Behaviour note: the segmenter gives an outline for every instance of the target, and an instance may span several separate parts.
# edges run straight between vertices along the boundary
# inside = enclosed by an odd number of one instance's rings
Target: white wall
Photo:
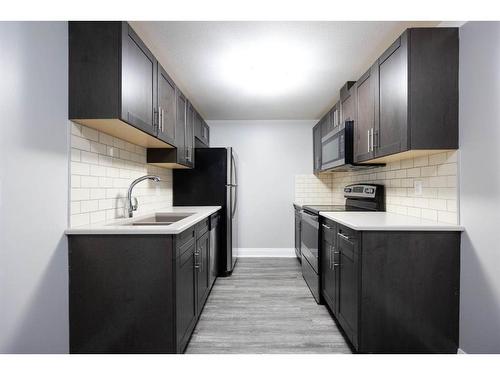
[[[317,122],[313,120],[299,121],[213,121],[209,122],[212,147],[223,146],[232,146],[238,158],[239,195],[238,200],[238,248],[294,248],[294,219],[293,208],[295,175],[309,173],[312,168],[312,127]]]
[[[0,89],[0,326],[0,353],[64,353],[68,351],[68,315],[67,242],[63,233],[67,225],[68,211],[68,174],[67,65],[68,56],[67,43],[67,24],[63,22],[30,23],[26,22],[0,22],[0,70],[2,74]]]
[[[500,22],[470,22],[461,27],[460,32],[460,164],[460,210],[461,222],[467,230],[462,236],[461,281],[460,348],[469,353],[500,353],[500,163]]]

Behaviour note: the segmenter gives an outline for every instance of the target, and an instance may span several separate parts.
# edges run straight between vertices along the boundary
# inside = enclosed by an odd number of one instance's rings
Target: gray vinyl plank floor
[[[317,305],[302,276],[299,262],[294,258],[240,258],[231,277],[225,278],[218,278],[209,297],[185,353],[334,353],[352,353],[335,324],[325,306]]]

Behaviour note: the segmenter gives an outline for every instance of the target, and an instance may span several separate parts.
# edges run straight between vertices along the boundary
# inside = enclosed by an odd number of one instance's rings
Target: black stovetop
[[[305,210],[317,215],[321,212],[334,212],[355,211],[369,211],[371,210],[362,209],[362,208],[345,205],[307,205],[302,207],[304,211]]]

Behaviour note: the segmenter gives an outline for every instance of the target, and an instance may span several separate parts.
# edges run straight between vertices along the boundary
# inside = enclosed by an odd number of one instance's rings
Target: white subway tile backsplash
[[[338,172],[315,175],[296,175],[295,180],[295,202],[303,204],[344,204],[343,189],[345,185],[357,182],[367,182],[385,185],[386,197],[386,211],[448,223],[458,223],[457,204],[457,150],[410,159],[390,163],[384,167],[368,170],[349,172]],[[415,181],[421,181],[423,188],[420,197],[415,195],[414,185]]]
[[[78,226],[90,224],[90,216],[88,213],[82,214],[77,213],[73,214],[72,212],[72,215],[70,217],[70,225],[74,227],[74,226]]]
[[[106,155],[107,152],[106,145],[101,143],[91,141],[91,152],[95,153],[100,154]]]
[[[81,187],[87,188],[88,187],[99,187],[99,178],[94,176],[81,176]]]
[[[71,149],[71,161],[80,161],[81,157],[81,151],[77,149]]]
[[[72,135],[71,138],[71,144],[72,148],[86,151],[90,151],[90,141],[87,139],[74,135]]]
[[[72,188],[71,191],[71,200],[74,201],[79,201],[86,200],[90,199],[90,191],[89,189],[77,188]]]
[[[92,152],[85,151],[81,151],[81,162],[89,164],[98,164],[98,155]]]
[[[134,190],[134,194],[137,198],[139,203],[138,214],[151,212],[159,208],[172,205],[172,170],[146,165],[146,149],[101,132],[71,122],[72,142],[71,147],[71,189],[70,222],[71,226],[77,226],[124,217],[125,213],[125,201],[128,187],[134,179],[146,174],[158,174],[162,179],[161,183],[141,182]],[[326,194],[331,201],[330,185],[316,194]]]
[[[99,139],[99,133],[97,130],[84,126],[81,127],[82,131],[82,137],[83,137],[90,141],[98,141]]]

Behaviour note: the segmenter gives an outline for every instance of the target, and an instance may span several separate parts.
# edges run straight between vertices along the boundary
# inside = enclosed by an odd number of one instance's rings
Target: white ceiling
[[[338,100],[340,87],[348,80],[356,80],[405,28],[413,26],[435,26],[437,22],[213,22],[131,22],[133,27],[150,48],[163,66],[206,120],[318,119]]]

